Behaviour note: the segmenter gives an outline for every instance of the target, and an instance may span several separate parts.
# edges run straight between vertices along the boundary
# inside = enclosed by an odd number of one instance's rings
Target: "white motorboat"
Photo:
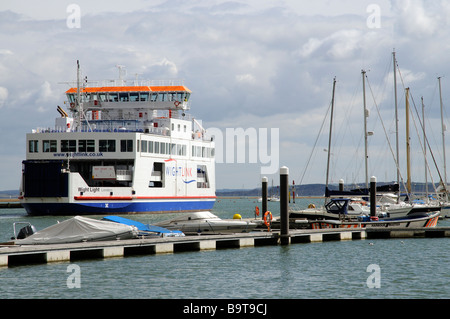
[[[181,231],[187,235],[198,234],[213,234],[236,233],[242,233],[249,232],[255,229],[259,224],[255,222],[238,219],[228,220],[224,220],[215,215],[210,212],[196,212],[194,213],[190,213],[182,214],[176,218],[154,224],[154,225],[174,230],[175,229]]]
[[[378,228],[394,227],[398,228],[402,227],[406,228],[423,227],[428,228],[432,227],[436,227],[440,213],[438,210],[437,212],[433,212],[427,213],[422,216],[412,217],[407,217],[396,219],[372,219],[368,216],[362,217],[357,221],[326,220],[318,220],[310,221],[311,228],[314,229],[343,228],[363,228],[380,227]]]
[[[43,229],[21,239],[16,238],[14,242],[16,245],[51,244],[57,244],[81,242],[94,241],[121,240],[126,239],[136,238],[138,234],[138,230],[135,226],[131,226],[103,220],[98,220],[80,216],[76,216],[69,219]]]

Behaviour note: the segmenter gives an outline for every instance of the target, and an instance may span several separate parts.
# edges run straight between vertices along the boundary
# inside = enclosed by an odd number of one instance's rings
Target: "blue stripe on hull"
[[[215,203],[214,199],[209,201],[182,201],[164,202],[160,201],[154,202],[119,202],[97,203],[22,203],[22,205],[26,210],[29,215],[86,215],[97,215],[120,213],[124,214],[131,213],[145,213],[166,212],[170,213],[179,212],[211,210]]]

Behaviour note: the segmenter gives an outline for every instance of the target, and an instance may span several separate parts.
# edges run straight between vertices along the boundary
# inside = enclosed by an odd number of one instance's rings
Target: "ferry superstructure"
[[[80,86],[79,73],[77,86],[66,91],[68,112],[57,106],[60,116],[56,118],[54,128],[36,129],[26,135],[26,158],[23,162],[20,195],[21,203],[29,215],[78,215],[95,214],[199,211],[212,209],[215,201],[215,148],[213,140],[205,138],[205,131],[200,122],[189,115],[191,91],[181,83],[170,82],[146,83],[150,85],[125,85],[123,79],[111,86]]]

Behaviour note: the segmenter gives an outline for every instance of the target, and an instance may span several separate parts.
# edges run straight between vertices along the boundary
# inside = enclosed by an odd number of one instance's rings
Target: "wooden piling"
[[[288,194],[289,188],[288,181],[289,171],[288,167],[284,166],[280,168],[280,242],[282,245],[286,245],[290,243],[289,228],[288,203],[288,199],[289,201]]]
[[[268,185],[268,179],[267,177],[263,177],[262,180],[262,206],[261,219],[264,219],[264,215],[267,211],[267,203]]]

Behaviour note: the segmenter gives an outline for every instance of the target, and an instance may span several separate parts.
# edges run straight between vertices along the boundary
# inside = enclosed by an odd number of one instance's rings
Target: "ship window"
[[[29,143],[29,152],[32,153],[37,153],[38,151],[38,147],[39,141],[37,140],[30,140]]]
[[[164,163],[154,162],[153,165],[153,169],[151,174],[151,178],[149,182],[149,187],[154,188],[160,188],[164,187],[164,168],[165,164]]]
[[[166,154],[166,143],[162,143],[161,141],[160,146],[160,154]]]
[[[126,93],[119,93],[120,102],[128,102],[129,100],[129,96],[128,92],[124,92]]]
[[[206,165],[198,165],[197,168],[197,188],[209,188],[209,180],[208,176],[207,169]]]
[[[168,94],[164,93],[159,93],[158,96],[158,100],[161,101],[167,101],[167,97],[166,95]]]
[[[121,152],[133,152],[133,140],[121,140]]]
[[[148,141],[148,151],[149,153],[153,153],[154,149],[154,142],[152,141]]]
[[[175,101],[176,99],[176,93],[168,93],[168,101]]]
[[[118,102],[118,94],[116,93],[108,93],[108,101],[111,102]]]
[[[149,99],[149,93],[142,93],[141,91],[140,96],[140,101],[148,101]]]
[[[99,93],[99,100],[102,102],[106,102],[107,100],[106,93]]]
[[[139,99],[139,93],[135,92],[131,92],[133,93],[130,93],[130,101],[133,102],[138,101]]]
[[[76,140],[61,140],[61,152],[76,152]]]
[[[178,92],[177,95],[176,100],[182,102],[183,100],[183,93],[182,92]]]
[[[151,98],[151,102],[153,102],[157,101],[157,97],[159,95],[156,93],[152,93]]]
[[[171,153],[172,155],[176,155],[176,145],[177,144],[173,143],[171,145]]]
[[[159,154],[159,144],[161,143],[157,142],[154,142],[154,153]]]
[[[186,103],[189,99],[190,95],[190,93],[186,93],[184,100]]]
[[[43,144],[42,142],[43,148],[43,152],[57,152],[57,141],[55,140],[43,140]]]
[[[75,98],[74,94],[67,94],[68,99],[70,103],[74,103],[75,102]]]
[[[115,152],[116,141],[114,140],[99,140],[99,151],[102,152]]]
[[[78,151],[81,152],[95,152],[95,140],[79,140],[78,143]]]
[[[148,150],[148,146],[147,148],[148,144],[147,141],[143,140],[141,140],[141,152],[147,152]]]

